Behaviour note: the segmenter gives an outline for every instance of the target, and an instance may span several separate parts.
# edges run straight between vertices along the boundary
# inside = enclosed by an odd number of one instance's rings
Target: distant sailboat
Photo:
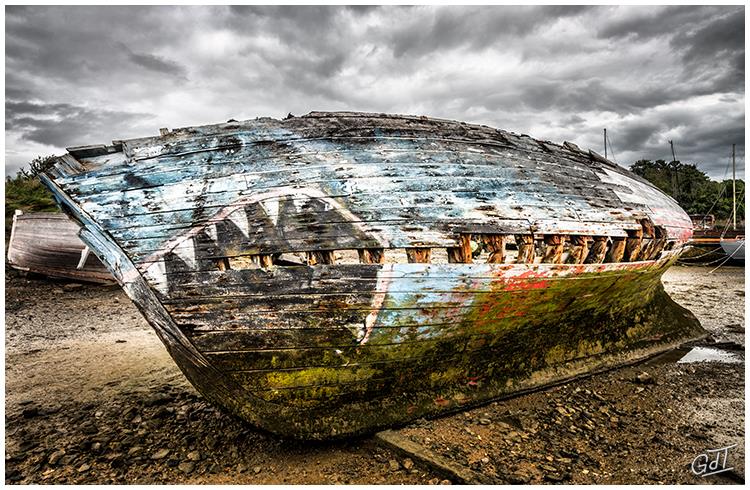
[[[745,240],[745,236],[738,236],[732,239],[727,239],[721,238],[720,243],[722,248],[726,254],[730,259],[744,261]]]
[[[729,259],[744,261],[745,239],[744,235],[737,235],[733,238],[725,238],[728,227],[727,225],[720,239],[720,244]],[[735,146],[733,143],[732,148],[732,182],[733,200],[732,223],[732,230],[736,231],[737,212],[736,209],[736,187],[735,183],[736,177],[735,150]]]

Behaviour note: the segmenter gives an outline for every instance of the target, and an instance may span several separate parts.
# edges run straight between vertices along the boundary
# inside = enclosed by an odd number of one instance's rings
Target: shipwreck
[[[10,237],[7,248],[7,263],[16,270],[60,278],[107,284],[114,284],[115,280],[106,268],[82,241],[78,236],[81,227],[63,213],[45,212],[24,213],[17,209],[13,217]]]
[[[691,220],[676,202],[645,181],[594,152],[567,142],[561,145],[483,126],[437,119],[379,114],[317,112],[281,120],[267,118],[162,131],[159,136],[70,149],[42,178],[68,214],[81,224],[80,237],[107,267],[147,319],[185,375],[205,397],[251,423],[278,434],[311,440],[358,434],[472,406],[497,398],[642,359],[706,334],[694,316],[667,296],[659,278],[677,258],[692,232]]]

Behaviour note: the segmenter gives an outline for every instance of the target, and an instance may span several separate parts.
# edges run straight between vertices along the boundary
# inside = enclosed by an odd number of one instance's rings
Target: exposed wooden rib
[[[325,251],[317,251],[307,252],[307,261],[308,265],[328,265],[335,264],[334,252],[331,250],[327,250]]]
[[[374,249],[358,249],[359,258],[362,264],[381,264],[385,262],[384,250],[381,248]]]
[[[612,237],[612,245],[609,251],[606,256],[605,261],[609,263],[614,263],[621,262],[623,257],[625,253],[626,242],[625,238],[621,237]]]
[[[487,263],[504,263],[505,259],[505,251],[507,239],[507,235],[495,234],[483,234],[481,237],[489,253]]]
[[[545,251],[542,262],[547,263],[553,263],[557,264],[562,263],[562,258],[564,249],[565,237],[560,235],[544,235]]]
[[[459,240],[459,247],[449,247],[447,250],[449,263],[472,263],[471,234],[462,234]]]
[[[530,264],[534,262],[535,255],[534,238],[530,235],[515,235],[515,239],[518,250],[518,254],[516,262],[520,264],[523,263]]]
[[[590,236],[584,236],[574,235],[569,238],[571,246],[571,250],[566,262],[570,264],[583,264],[588,254],[588,243],[593,240]]]
[[[431,255],[431,248],[407,248],[406,250],[407,258],[409,263],[429,263]]]
[[[593,264],[598,263],[602,263],[606,257],[608,237],[594,237],[594,242],[589,253],[587,259],[586,257],[585,263]]]
[[[624,261],[629,262],[633,262],[637,261],[641,249],[643,237],[643,230],[628,230],[628,238],[626,239],[626,243],[624,255]]]

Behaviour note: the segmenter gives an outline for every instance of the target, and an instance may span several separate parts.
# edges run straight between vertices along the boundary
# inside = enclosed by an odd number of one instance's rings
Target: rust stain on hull
[[[690,237],[691,221],[675,202],[647,183],[596,154],[481,126],[424,118],[353,113],[316,113],[282,121],[268,119],[180,129],[154,137],[71,150],[43,180],[83,228],[81,237],[98,254],[154,328],[186,376],[208,398],[254,424],[290,437],[321,439],[365,433],[635,360],[705,334],[695,318],[666,295],[659,279]]]

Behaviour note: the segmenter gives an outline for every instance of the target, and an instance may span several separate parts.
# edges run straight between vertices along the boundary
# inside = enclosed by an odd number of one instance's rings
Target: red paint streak
[[[434,401],[435,404],[441,407],[445,407],[449,405],[450,405],[450,401],[445,399],[441,396],[437,398]]]

